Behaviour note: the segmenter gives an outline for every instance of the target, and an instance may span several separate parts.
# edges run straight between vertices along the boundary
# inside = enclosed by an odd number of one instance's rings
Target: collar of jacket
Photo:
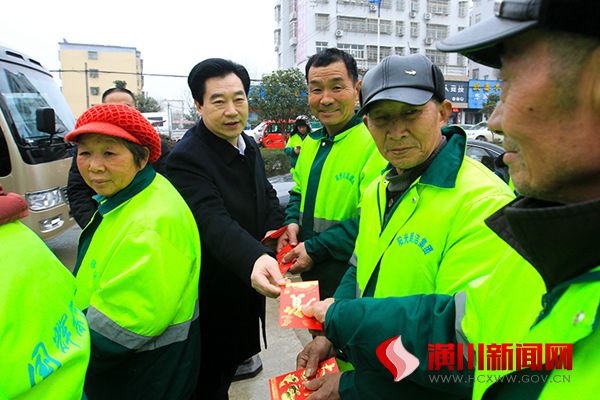
[[[335,135],[330,139],[334,142],[344,139],[349,133],[351,128],[362,123],[362,117],[359,116],[357,112],[347,124],[343,128],[339,133]],[[316,140],[320,140],[324,138],[330,138],[326,131],[325,126],[323,126],[317,130],[310,133],[309,134],[310,137]]]
[[[446,138],[446,143],[435,157],[418,182],[420,184],[426,184],[444,188],[455,188],[456,179],[464,158],[466,147],[466,135],[462,128],[454,126],[450,126],[442,128],[442,133]],[[385,170],[386,172],[394,168],[389,163]]]
[[[130,184],[110,198],[105,196],[97,195],[93,196],[95,200],[99,203],[98,210],[99,214],[103,216],[133,197],[149,186],[156,176],[156,172],[150,163],[148,163],[145,168],[138,172]]]
[[[216,135],[206,127],[206,126],[201,119],[196,126],[196,131],[211,150],[218,154],[219,158],[223,159],[226,164],[231,164],[240,154],[238,149],[226,140],[221,138]],[[246,155],[249,152],[254,152],[254,149],[250,142],[249,138],[242,132],[240,135],[246,144]]]
[[[486,219],[486,224],[500,237],[536,268],[544,280],[549,291],[559,284],[582,274],[600,265],[600,252],[598,252],[598,239],[600,235],[600,200],[567,205],[520,197],[498,211]]]

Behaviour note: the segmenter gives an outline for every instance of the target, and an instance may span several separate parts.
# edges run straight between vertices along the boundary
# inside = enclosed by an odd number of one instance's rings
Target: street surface
[[[253,378],[232,383],[229,393],[231,400],[269,400],[268,379],[295,369],[295,359],[297,354],[310,339],[310,335],[307,330],[291,329],[282,329],[277,326],[279,300],[267,299],[266,322],[268,348],[263,350],[260,354],[263,364],[263,371]],[[77,244],[81,229],[76,226],[60,235],[46,242],[59,259],[72,271],[76,260]]]

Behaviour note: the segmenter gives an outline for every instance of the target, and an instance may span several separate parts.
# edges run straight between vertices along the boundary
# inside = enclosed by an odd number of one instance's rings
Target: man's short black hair
[[[135,104],[135,97],[133,93],[129,90],[125,88],[115,87],[114,87],[105,91],[102,95],[102,103],[104,103],[107,96],[113,93],[126,93],[126,94],[130,95],[134,102]]]
[[[203,105],[203,98],[206,87],[205,83],[208,79],[216,77],[224,77],[232,73],[236,75],[241,81],[244,87],[244,92],[248,95],[250,84],[250,77],[245,67],[232,61],[219,58],[209,58],[195,65],[190,72],[188,78],[188,82],[193,98],[201,105]]]
[[[306,78],[308,81],[308,75],[310,67],[324,67],[341,60],[345,65],[349,76],[355,84],[358,80],[358,71],[356,61],[352,55],[342,50],[335,48],[328,48],[311,56],[307,62],[305,70]]]

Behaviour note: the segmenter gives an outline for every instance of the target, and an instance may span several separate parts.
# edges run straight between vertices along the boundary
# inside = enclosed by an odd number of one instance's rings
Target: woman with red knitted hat
[[[199,338],[197,292],[200,267],[200,242],[194,218],[185,202],[173,186],[149,164],[160,157],[160,139],[152,125],[134,108],[120,104],[102,104],[90,108],[78,120],[75,129],[64,138],[77,143],[77,166],[86,183],[97,193],[98,210],[81,234],[75,271],[77,283],[75,304],[86,313],[92,339],[91,359],[85,382],[85,393],[89,399],[120,398],[189,399],[195,386],[199,361]]]

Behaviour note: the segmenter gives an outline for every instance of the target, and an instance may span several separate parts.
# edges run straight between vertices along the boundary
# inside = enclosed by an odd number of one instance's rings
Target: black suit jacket
[[[276,229],[282,226],[283,219],[276,193],[266,177],[263,161],[256,143],[241,133],[246,146],[245,155],[241,155],[237,148],[210,132],[200,120],[176,145],[167,159],[167,177],[179,191],[194,214],[199,230],[202,247],[202,258],[199,290],[201,331],[202,341],[239,341],[228,348],[238,348],[237,360],[241,361],[260,351],[259,318],[264,319],[265,299],[251,287],[250,277],[254,263],[263,254],[272,252],[259,242],[268,230]],[[202,362],[211,362],[203,358]]]

